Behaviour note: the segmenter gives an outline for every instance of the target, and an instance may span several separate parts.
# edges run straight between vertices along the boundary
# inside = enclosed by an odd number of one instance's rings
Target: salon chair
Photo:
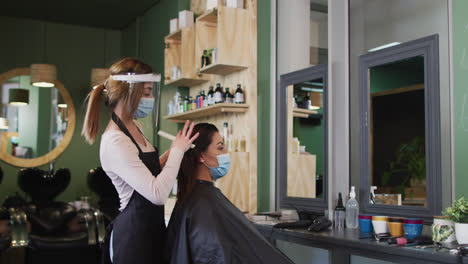
[[[78,211],[71,205],[65,202],[55,201],[55,198],[67,188],[70,182],[71,175],[69,169],[58,169],[54,174],[52,166],[48,172],[37,168],[28,168],[20,170],[18,174],[18,183],[21,189],[31,197],[31,202],[15,210],[23,210],[27,217],[27,221],[30,225],[26,258],[26,263],[97,263],[98,257],[98,249],[96,245],[95,227],[94,214],[88,210],[82,210]],[[90,236],[89,233],[95,234]]]
[[[100,210],[104,215],[108,222],[112,221],[119,213],[120,200],[118,193],[113,184],[111,180],[100,166],[94,169],[91,169],[88,174],[87,181],[89,188],[95,193],[99,196],[98,206]]]
[[[0,253],[4,251],[10,247],[11,243],[11,234],[9,222],[10,222],[10,215],[6,207],[0,206]],[[2,183],[3,177],[3,171],[0,167],[0,184]]]

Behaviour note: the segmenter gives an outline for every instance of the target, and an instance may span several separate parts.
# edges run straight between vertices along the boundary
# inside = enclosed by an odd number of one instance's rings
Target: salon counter
[[[340,252],[340,254],[355,255],[376,259],[398,263],[457,263],[457,256],[449,253],[449,249],[442,249],[438,252],[433,248],[420,249],[413,246],[404,247],[391,245],[385,242],[377,242],[373,239],[367,238],[360,239],[360,233],[359,229],[347,229],[340,231],[331,229],[327,231],[318,233],[310,232],[305,229],[293,229],[295,230],[272,228],[272,222],[266,221],[257,221],[254,224],[261,233],[268,239],[273,242],[277,240],[281,240],[306,246]],[[468,263],[468,257],[463,257],[463,263]]]

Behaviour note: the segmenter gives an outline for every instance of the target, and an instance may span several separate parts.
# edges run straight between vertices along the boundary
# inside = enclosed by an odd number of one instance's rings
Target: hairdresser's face
[[[153,98],[152,90],[153,86],[153,83],[151,82],[146,82],[148,83],[144,83],[144,91],[142,97],[147,98]]]
[[[213,135],[211,144],[208,147],[206,152],[202,154],[202,158],[204,159],[204,162],[207,166],[212,167],[218,167],[219,165],[216,156],[220,155],[225,154],[227,153],[227,149],[226,149],[223,137],[217,132],[216,131]]]

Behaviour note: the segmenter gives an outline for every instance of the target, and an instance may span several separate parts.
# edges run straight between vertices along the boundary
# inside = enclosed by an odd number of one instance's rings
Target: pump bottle
[[[351,188],[350,194],[350,198],[347,203],[346,206],[346,227],[351,229],[355,229],[358,228],[358,223],[359,205],[356,199],[355,188],[353,185]]]

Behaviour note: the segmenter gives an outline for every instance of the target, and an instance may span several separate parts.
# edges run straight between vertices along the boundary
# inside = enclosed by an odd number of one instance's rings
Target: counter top
[[[349,254],[399,263],[457,263],[457,256],[449,253],[449,250],[444,248],[438,251],[434,248],[427,248],[423,249],[412,246],[405,247],[393,245],[383,242],[378,242],[370,238],[366,238],[360,239],[361,234],[359,229],[351,229],[337,230],[331,229],[320,233],[310,232],[305,229],[283,229],[273,228],[273,222],[269,221],[257,221],[253,223],[257,228],[267,239],[274,240],[282,240],[307,246],[332,250],[337,250],[345,252]],[[464,257],[463,262],[468,264],[468,257]]]

